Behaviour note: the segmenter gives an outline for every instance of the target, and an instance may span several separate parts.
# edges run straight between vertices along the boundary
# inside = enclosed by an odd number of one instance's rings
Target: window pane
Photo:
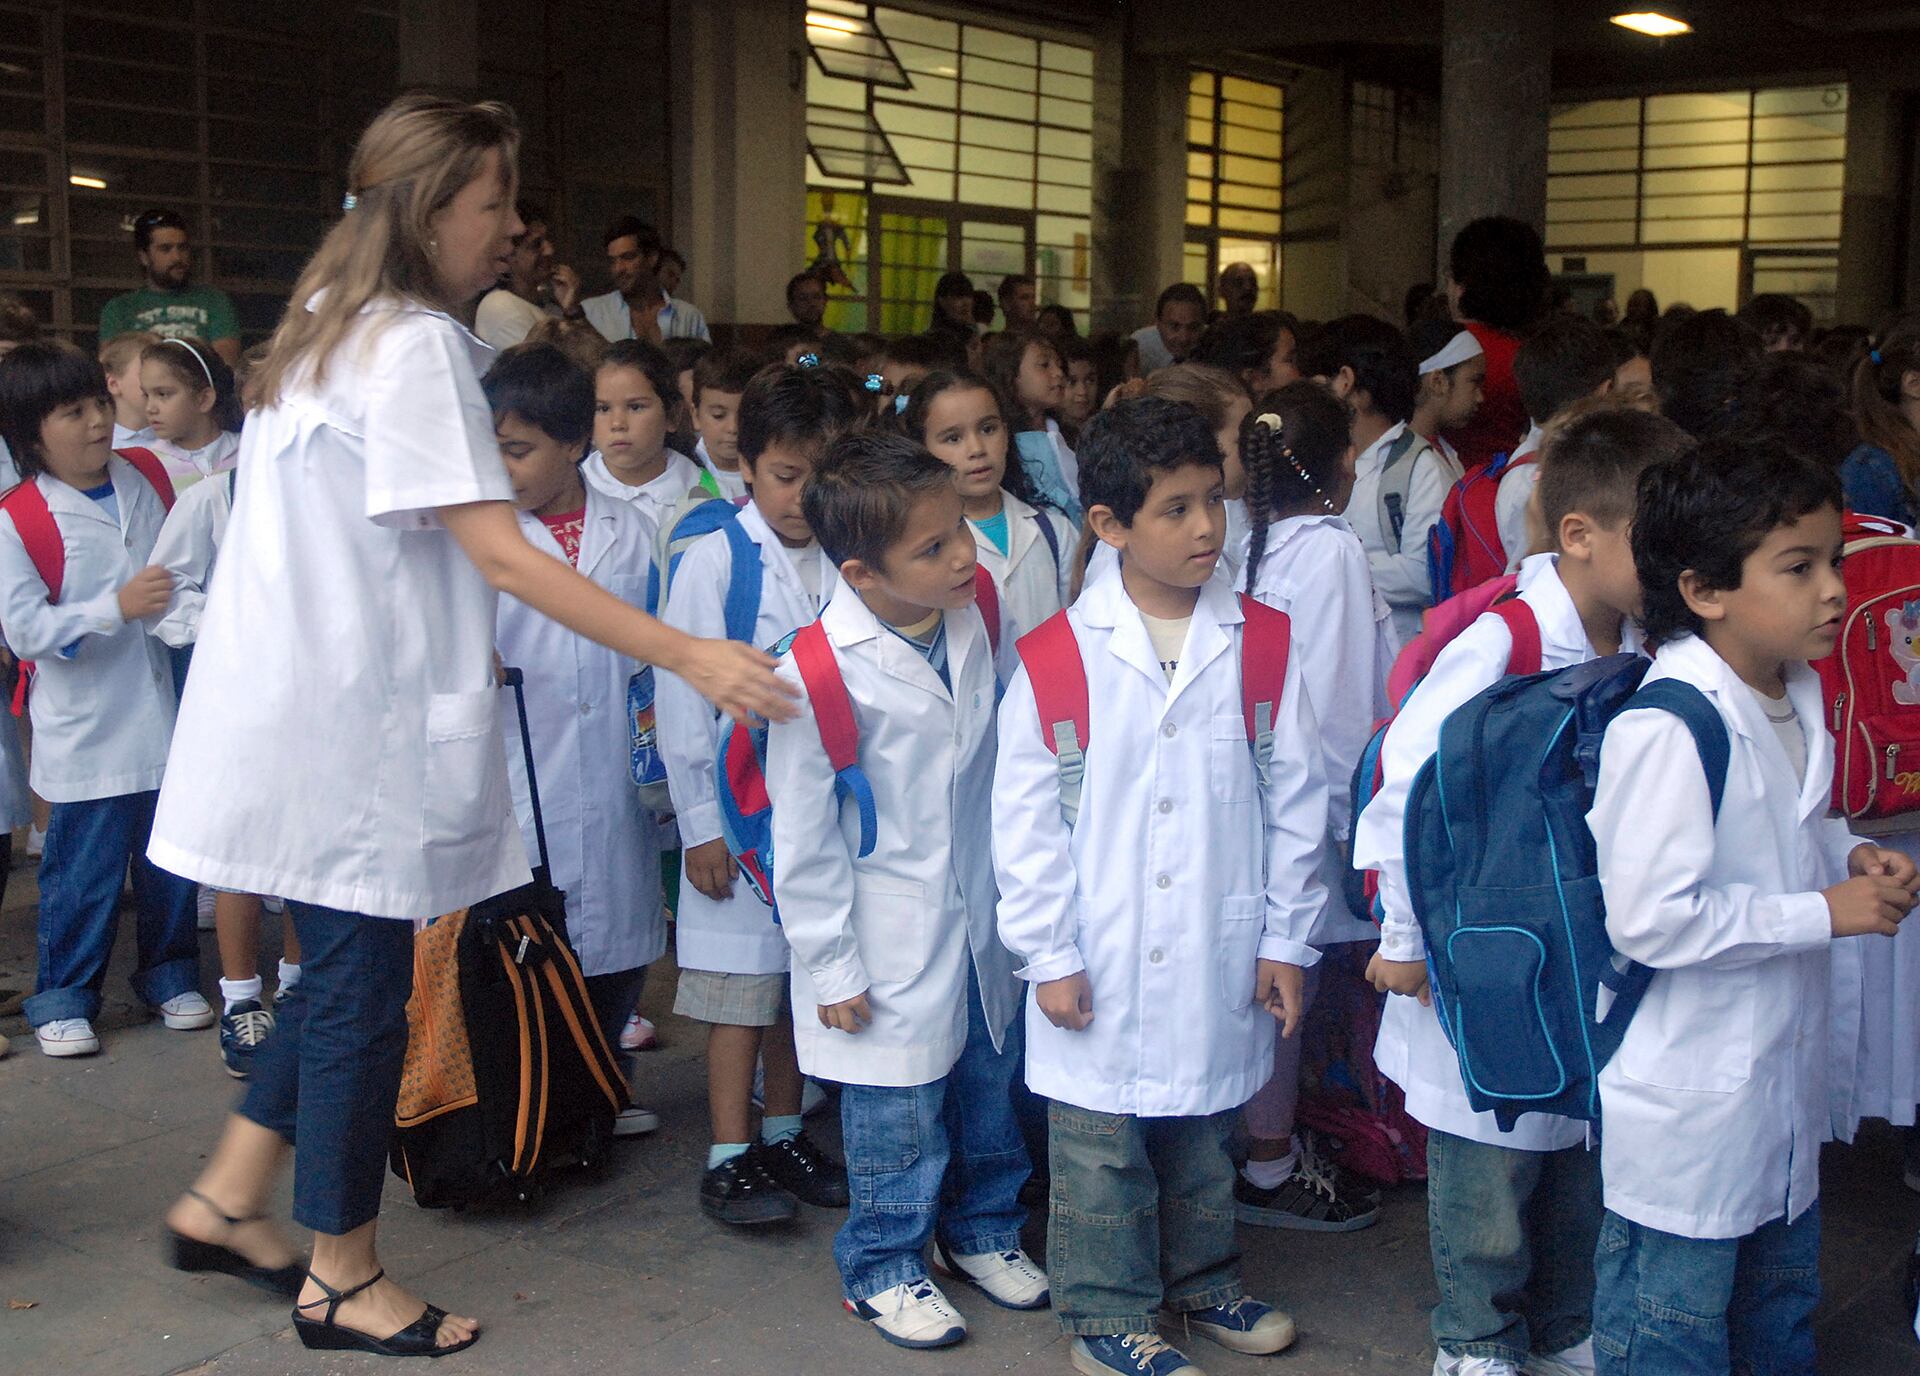
[[[995,87],[963,82],[960,87],[962,108],[967,111],[1031,123],[1036,116],[1036,98],[1032,94],[1005,90]]]
[[[964,29],[962,46],[965,52],[999,60],[1034,66],[1038,64],[1038,43],[1033,39],[968,24]]]

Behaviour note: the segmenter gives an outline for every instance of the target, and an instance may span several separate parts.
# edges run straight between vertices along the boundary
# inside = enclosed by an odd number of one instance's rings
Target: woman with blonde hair
[[[504,591],[585,636],[679,675],[730,714],[791,715],[765,657],[742,645],[690,639],[619,600],[521,537],[476,364],[487,352],[454,317],[498,278],[521,226],[513,210],[518,131],[507,107],[415,94],[400,97],[369,124],[350,163],[345,211],[303,273],[257,378],[258,407],[245,428],[233,511],[173,741],[149,854],[162,868],[216,887],[286,896],[303,948],[303,977],[204,1171],[166,1215],[174,1265],[234,1275],[295,1299],[295,1331],[308,1347],[433,1356],[471,1344],[479,1324],[425,1303],[385,1276],[375,1253],[376,1219],[405,1043],[413,924],[529,882],[528,862],[510,800],[493,662],[496,595]],[[315,1232],[310,1268],[262,1214],[274,1177],[295,1148],[293,1218]]]

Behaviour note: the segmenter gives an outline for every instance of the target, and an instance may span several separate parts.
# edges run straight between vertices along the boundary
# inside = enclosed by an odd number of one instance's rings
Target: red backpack
[[[1920,544],[1897,522],[1849,513],[1845,517],[1843,556],[1848,605],[1834,652],[1814,665],[1820,676],[1835,744],[1833,808],[1852,820],[1871,820],[1920,813]]]
[[[49,604],[58,604],[63,591],[65,556],[64,545],[56,522],[37,482],[29,478],[0,495],[0,507],[13,523],[31,562],[47,587]],[[151,486],[168,512],[176,500],[172,482],[158,456],[146,448],[132,448],[115,452],[133,466]],[[22,661],[10,708],[16,717],[23,715],[36,666],[30,661]]]
[[[1429,532],[1428,556],[1432,602],[1437,605],[1464,591],[1507,572],[1509,558],[1497,525],[1497,498],[1501,481],[1508,473],[1537,461],[1537,450],[1515,460],[1505,453],[1467,471],[1448,493],[1439,519]]]

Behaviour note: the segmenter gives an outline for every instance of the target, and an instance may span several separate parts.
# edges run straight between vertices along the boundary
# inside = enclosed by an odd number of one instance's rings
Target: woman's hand
[[[793,702],[799,692],[774,676],[772,657],[734,640],[688,639],[676,662],[663,665],[685,681],[724,714],[746,725],[755,715],[769,720],[788,720],[798,714]]]

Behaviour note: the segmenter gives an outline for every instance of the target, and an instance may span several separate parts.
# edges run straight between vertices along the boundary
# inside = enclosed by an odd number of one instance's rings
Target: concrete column
[[[402,0],[398,7],[399,86],[427,86],[455,92],[474,92],[479,86],[479,50],[477,0]]]
[[[1908,105],[1915,99],[1910,88],[1911,76],[1877,66],[1849,71],[1846,155],[1843,174],[1843,212],[1835,311],[1837,321],[1876,327],[1901,301],[1919,299],[1912,294],[1920,263],[1912,262],[1910,247],[1902,243],[1915,226],[1909,206],[1902,202],[1907,160],[1912,155],[1907,142]],[[1903,247],[1908,247],[1906,281],[1899,280]]]
[[[1442,42],[1442,114],[1438,218],[1439,281],[1444,278],[1447,251],[1457,231],[1472,220],[1489,214],[1505,214],[1526,221],[1544,232],[1552,49],[1552,7],[1542,3],[1515,3],[1511,0],[1444,0]]]
[[[1182,59],[1145,55],[1128,50],[1122,25],[1112,23],[1096,35],[1092,230],[1093,254],[1092,330],[1128,332],[1150,321],[1157,293],[1181,278],[1184,229],[1188,67]]]
[[[1348,311],[1350,174],[1349,105],[1345,74],[1339,71],[1304,71],[1287,85],[1284,127],[1281,272],[1281,305],[1303,319],[1330,320]]]

